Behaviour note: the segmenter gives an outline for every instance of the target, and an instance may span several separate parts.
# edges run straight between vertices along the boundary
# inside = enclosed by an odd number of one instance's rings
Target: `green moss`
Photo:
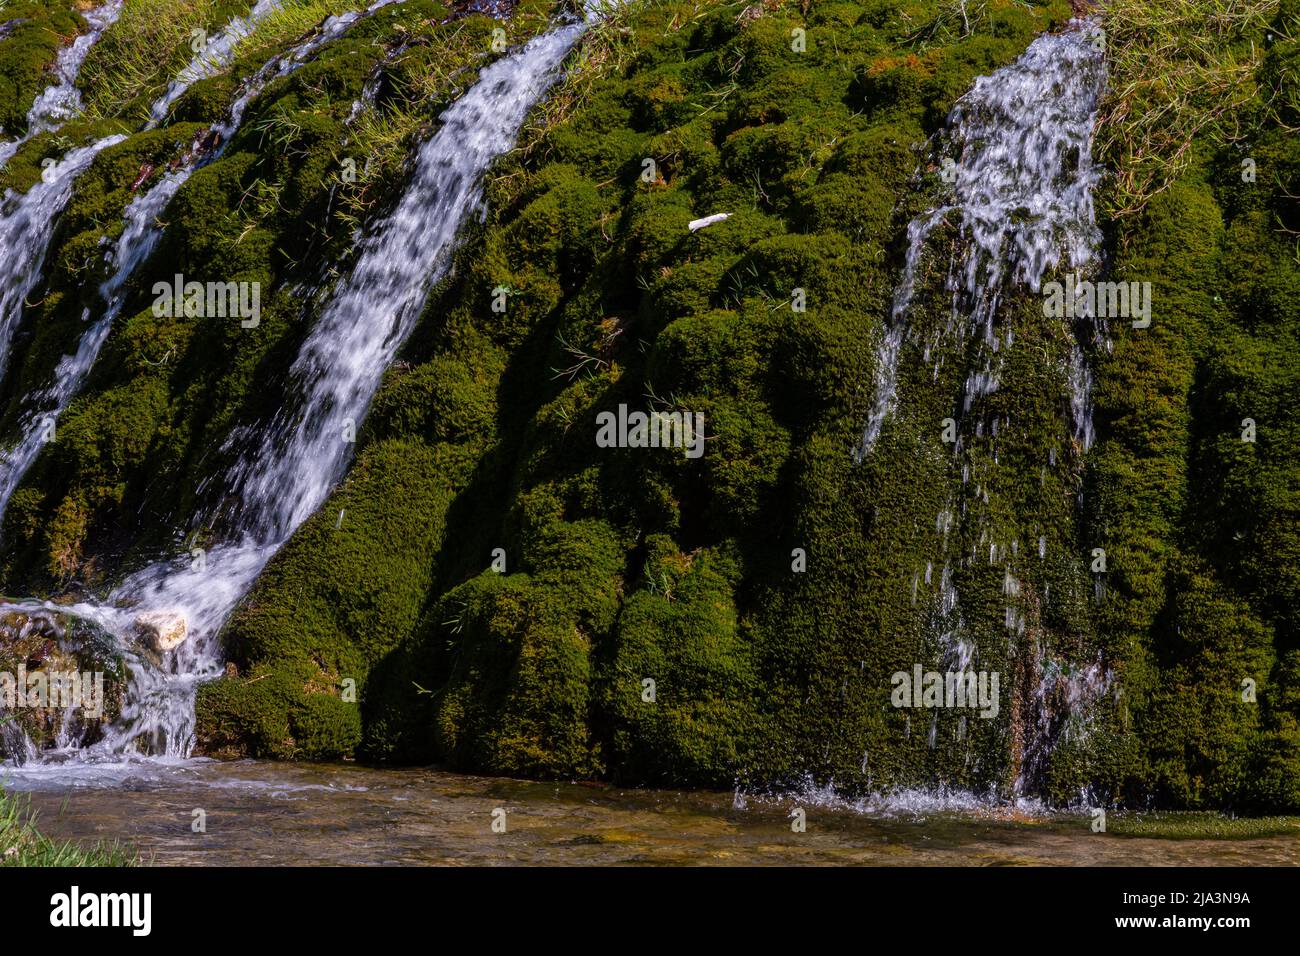
[[[758,692],[749,649],[741,634],[732,595],[736,571],[734,564],[706,551],[683,556],[668,535],[657,535],[645,542],[647,555],[640,585],[625,599],[613,641],[612,659],[603,677],[601,704],[610,721],[611,765],[618,777],[661,784],[682,783],[723,787],[733,784],[751,758],[744,752],[762,718],[752,706]]]
[[[441,757],[457,766],[546,776],[615,772],[626,779],[726,785],[746,767],[774,776],[806,771],[840,738],[861,765],[860,739],[880,737],[885,717],[872,684],[895,657],[815,635],[868,632],[848,585],[867,550],[834,571],[813,546],[859,525],[862,493],[846,454],[863,409],[856,384],[869,351],[857,331],[862,308],[883,314],[893,279],[881,251],[892,241],[895,198],[910,177],[915,147],[975,73],[1012,58],[1049,16],[1028,15],[1007,35],[956,56],[947,26],[931,40],[936,65],[911,111],[863,115],[859,77],[931,8],[878,10],[880,23],[858,22],[846,5],[807,17],[783,9],[756,17],[723,7],[689,15],[684,29],[671,29],[673,5],[651,5],[622,71],[593,84],[574,72],[547,108],[554,119],[496,171],[488,187],[493,210],[464,246],[455,276],[437,292],[406,359],[385,377],[348,481],[271,564],[225,638],[240,675],[218,683],[199,702],[203,737],[214,751],[321,754],[345,738],[304,688],[354,677],[361,692],[365,753],[390,758]],[[369,69],[339,55],[272,87],[220,162],[194,176],[173,205],[182,222],[202,217],[213,226],[201,232],[169,230],[159,258],[197,274],[206,262],[226,274],[291,276],[297,264],[339,248],[322,202],[339,111],[326,105],[353,96]],[[111,339],[91,396],[152,378],[168,384],[167,422],[142,429],[152,437],[138,461],[179,477],[237,421],[275,400],[261,387],[286,360],[297,334],[293,315],[271,305],[255,335],[184,329],[137,311]],[[602,452],[590,440],[596,412],[618,404],[704,413],[707,452],[702,460],[666,451],[647,460],[634,450]],[[139,479],[127,480],[122,513],[99,491],[75,497],[86,526],[78,545],[103,539],[96,516],[124,513]],[[860,657],[873,661],[849,692],[873,702],[842,728],[841,671]],[[666,689],[655,710],[638,709],[641,669]],[[54,498],[27,495],[9,528],[31,527],[34,509],[55,507]],[[207,118],[223,86],[196,91],[184,117]],[[814,572],[789,572],[790,549],[812,547]],[[712,212],[731,214],[726,222],[692,235],[686,224]],[[499,284],[513,289],[506,314],[493,313],[488,292]],[[791,48],[791,30],[806,26],[810,45],[801,53]],[[679,564],[671,595],[653,590]],[[656,160],[657,180],[643,183],[644,158]],[[300,221],[320,222],[320,237],[302,231]],[[249,208],[249,196],[267,196],[267,209]],[[484,571],[503,552],[506,570]]]
[[[100,117],[122,117],[136,124],[148,121],[150,104],[166,89],[170,80],[189,63],[208,38],[217,34],[233,17],[245,15],[252,7],[255,0],[132,0],[86,56],[78,80],[87,112]]]
[[[46,70],[54,63],[58,51],[64,44],[69,43],[85,28],[85,21],[69,5],[30,0],[8,3],[0,13],[0,27],[3,31],[3,41],[0,45],[0,131],[6,139],[16,138],[26,132],[26,115],[37,95],[47,84]]]
[[[1177,174],[1137,215],[1107,221],[1113,278],[1153,283],[1152,327],[1111,329],[1114,349],[1096,357],[1096,448],[1071,441],[1064,399],[1072,332],[1021,290],[1002,304],[1016,343],[1002,358],[1001,385],[967,420],[959,454],[940,438],[941,423],[961,404],[970,344],[953,338],[946,268],[962,237],[938,228],[923,259],[899,383],[902,402],[867,460],[854,462],[908,222],[931,198],[924,145],[961,93],[1070,16],[1067,3],[945,3],[633,3],[587,35],[562,81],[488,179],[486,218],[472,227],[362,426],[350,475],[272,561],[223,634],[232,673],[200,691],[199,738],[207,753],[443,761],[459,769],[549,777],[600,775],[631,783],[715,786],[812,778],[852,791],[927,784],[1008,793],[1034,753],[1041,685],[1101,662],[1114,679],[1088,715],[1061,716],[1053,752],[1030,770],[1049,799],[1283,810],[1300,805],[1300,658],[1295,649],[1300,546],[1296,478],[1297,273],[1293,251],[1296,139],[1263,122],[1239,142],[1197,138]],[[182,527],[230,464],[229,434],[284,404],[284,373],[361,227],[401,190],[404,160],[443,104],[477,75],[494,23],[423,2],[393,5],[266,90],[220,159],[195,174],[175,198],[158,255],[141,273],[91,380],[9,508],[3,528],[5,587],[47,591],[176,548]],[[292,41],[286,28],[181,99],[168,129],[138,134],[104,153],[79,183],[52,252],[49,290],[26,324],[5,389],[4,428],[74,340],[103,268],[98,242],[115,231],[135,180],[154,181],[273,47]],[[960,632],[975,649],[974,667],[1002,674],[1001,720],[907,712],[890,705],[891,674],[936,657],[940,635]],[[147,289],[175,273],[264,284],[260,327],[153,317]],[[616,408],[704,414],[704,453],[596,446],[596,416]],[[1278,41],[1259,58],[1257,82],[1287,111],[1294,41]],[[973,555],[945,569],[962,598],[957,620],[937,595],[947,554]],[[512,41],[541,29],[548,4],[530,4],[510,25]],[[34,142],[15,162],[27,171],[58,144]],[[379,92],[372,111],[347,122],[365,83]],[[1018,593],[1024,628],[1006,628],[1007,591]],[[687,223],[718,212],[729,218],[692,233]],[[1150,37],[1120,33],[1130,59]],[[1093,548],[1106,549],[1107,572],[1088,570]],[[493,310],[492,289],[510,289],[506,311]],[[1244,154],[1260,168],[1255,182],[1241,180]]]

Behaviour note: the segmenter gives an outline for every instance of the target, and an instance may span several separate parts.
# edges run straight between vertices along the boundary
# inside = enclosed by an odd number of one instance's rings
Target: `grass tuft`
[[[1107,6],[1104,17],[1111,81],[1098,128],[1098,155],[1116,172],[1109,198],[1110,214],[1120,218],[1140,211],[1156,195],[1168,189],[1187,167],[1193,140],[1204,136],[1217,145],[1243,140],[1261,126],[1280,122],[1275,107],[1277,91],[1258,91],[1255,77],[1266,53],[1270,24],[1279,12],[1279,0],[1117,0]]]
[[[44,836],[35,828],[36,814],[31,808],[29,798],[0,792],[0,866],[79,867],[118,867],[139,865],[140,859],[135,851],[116,842],[101,842],[85,847],[69,841],[55,841]]]

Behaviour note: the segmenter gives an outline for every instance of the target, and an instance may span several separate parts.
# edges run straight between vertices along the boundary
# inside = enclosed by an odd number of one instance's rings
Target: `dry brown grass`
[[[1264,36],[1278,11],[1280,0],[1112,0],[1104,14],[1111,82],[1100,116],[1097,153],[1116,175],[1108,196],[1111,215],[1126,216],[1141,210],[1153,197],[1168,188],[1187,167],[1193,140],[1204,135],[1219,143],[1240,141],[1261,121],[1277,121],[1270,107],[1278,91],[1258,89],[1256,75],[1266,49],[1256,39]]]

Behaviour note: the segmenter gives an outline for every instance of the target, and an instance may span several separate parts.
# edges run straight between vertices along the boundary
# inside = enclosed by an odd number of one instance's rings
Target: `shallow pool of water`
[[[1300,834],[1228,840],[1169,840],[1094,833],[1087,815],[1038,813],[920,801],[884,801],[855,809],[806,795],[780,798],[740,798],[733,794],[624,789],[585,783],[546,783],[453,774],[431,769],[373,769],[350,764],[286,764],[256,761],[222,762],[196,760],[166,765],[150,763],[0,769],[5,789],[29,792],[41,831],[56,839],[127,841],[156,864],[257,865],[292,864],[557,864],[1176,865],[1300,865]],[[798,808],[806,813],[806,832],[793,832],[791,813]],[[203,811],[207,832],[192,832],[197,809]],[[505,833],[492,827],[504,810]]]

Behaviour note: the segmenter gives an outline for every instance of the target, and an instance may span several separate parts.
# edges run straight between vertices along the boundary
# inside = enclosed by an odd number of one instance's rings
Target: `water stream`
[[[1098,660],[1061,661],[1049,654],[1041,634],[1028,632],[1029,607],[1047,599],[1022,593],[1026,562],[1047,559],[1047,536],[1039,535],[1036,549],[1022,548],[1015,531],[996,520],[990,497],[999,431],[1013,425],[1010,416],[989,415],[982,402],[1000,387],[1004,360],[1015,341],[1013,314],[1018,295],[1040,293],[1046,275],[1065,266],[1086,273],[1098,269],[1102,246],[1092,195],[1102,173],[1090,156],[1098,109],[1107,78],[1093,20],[1074,20],[1064,32],[1039,36],[1015,62],[976,81],[954,106],[933,144],[932,161],[940,172],[937,200],[908,225],[906,254],[887,326],[876,351],[872,408],[854,459],[860,463],[873,453],[885,429],[907,396],[899,394],[899,369],[904,361],[932,370],[935,380],[946,362],[963,362],[961,392],[954,406],[953,472],[961,481],[935,519],[936,558],[912,576],[913,603],[919,605],[922,580],[929,594],[922,612],[934,647],[934,663],[943,671],[967,672],[992,645],[1032,675],[1027,687],[1013,689],[1013,755],[1016,795],[1036,792],[1061,734],[1086,732],[1091,704],[1111,687],[1111,676]],[[1070,354],[1061,375],[1071,419],[1064,428],[1085,453],[1093,438],[1089,351],[1105,345],[1105,326],[1087,315],[1065,330]],[[959,573],[983,565],[1001,568],[1002,634],[977,632],[964,613]],[[911,321],[913,310],[929,303],[918,300],[918,283],[940,253],[939,233],[956,250],[949,254],[940,308],[948,314],[931,333],[918,332]],[[937,710],[928,723],[928,747],[938,748],[940,719]],[[963,741],[965,728],[958,723],[953,732]],[[975,441],[985,453],[971,455]]]
[[[1164,839],[1092,831],[1089,815],[1013,811],[954,796],[946,802],[905,793],[859,805],[802,794],[771,797],[724,793],[624,789],[591,783],[541,782],[451,774],[432,769],[381,770],[349,764],[286,764],[198,761],[61,768],[37,765],[0,772],[6,788],[29,792],[43,833],[84,842],[121,840],[138,849],[146,860],[169,865],[870,865],[874,866],[1139,865],[1293,866],[1300,862],[1300,836],[1294,820],[1279,833],[1230,839]],[[807,831],[792,833],[791,812],[805,809]],[[492,832],[493,810],[506,810],[506,833]],[[204,809],[206,832],[193,832],[194,809]]]
[[[114,272],[98,291],[105,305],[99,317],[90,323],[75,352],[62,358],[48,387],[25,397],[19,440],[0,456],[0,520],[15,489],[38,457],[53,426],[83,384],[126,301],[127,286],[139,267],[149,259],[164,233],[160,218],[178,191],[195,172],[218,159],[241,125],[248,106],[272,81],[296,71],[327,43],[339,37],[363,14],[354,12],[328,18],[320,29],[283,54],[277,54],[248,79],[225,117],[196,138],[183,162],[134,199],[124,211],[124,229],[107,258]],[[93,157],[93,153],[78,167],[59,179],[62,190],[45,205],[66,204],[75,176]],[[45,224],[46,233],[24,243],[24,248],[48,245],[52,223]],[[44,194],[32,190],[24,200],[24,205],[38,206]],[[377,0],[366,12],[372,13],[395,0]],[[97,150],[121,140],[120,136],[96,143]],[[27,292],[36,284],[37,276],[26,276]],[[12,314],[21,313],[21,301]]]
[[[47,252],[61,213],[70,199],[76,179],[103,150],[125,139],[124,135],[113,135],[87,146],[75,148],[46,169],[42,179],[21,195],[8,190],[0,204],[0,247],[5,250],[4,262],[0,267],[0,378],[4,375],[9,362],[13,337],[31,295],[41,282]]]
[[[0,247],[6,251],[0,270],[0,379],[6,373],[13,337],[29,297],[41,281],[46,255],[60,215],[70,199],[75,181],[102,150],[122,140],[124,136],[109,136],[91,145],[76,148],[43,169],[42,179],[22,195],[8,189],[0,203]],[[121,12],[122,0],[112,0],[84,13],[89,29],[58,53],[54,70],[55,82],[38,94],[27,116],[27,130],[16,140],[0,143],[0,168],[4,167],[22,146],[35,135],[56,130],[81,111],[81,98],[76,82],[87,54]]]
[[[207,40],[191,60],[169,84],[165,92],[152,104],[147,128],[152,128],[166,120],[173,104],[196,82],[216,75],[228,66],[233,59],[238,43],[251,34],[259,22],[279,7],[281,0],[258,0],[246,16],[234,18],[214,36]]]
[[[37,95],[27,115],[27,128],[20,138],[0,144],[0,168],[4,167],[21,146],[40,133],[54,131],[82,111],[82,99],[76,84],[83,64],[90,50],[120,15],[124,0],[109,0],[101,5],[83,13],[89,29],[58,53],[53,73],[57,81]]]
[[[352,449],[346,435],[362,419],[383,374],[416,324],[428,292],[448,268],[459,226],[481,206],[481,177],[494,160],[511,148],[524,117],[557,77],[559,65],[587,26],[579,21],[558,27],[484,69],[476,85],[443,113],[438,131],[417,151],[411,178],[399,203],[362,237],[355,266],[338,287],[302,347],[291,373],[292,393],[282,412],[258,427],[256,441],[226,477],[238,503],[230,513],[194,517],[196,525],[219,518],[233,530],[227,540],[209,550],[203,562],[162,560],[131,575],[104,602],[57,606],[42,602],[20,602],[0,609],[30,613],[55,611],[91,620],[130,646],[141,613],[165,614],[184,621],[189,638],[154,667],[136,656],[120,720],[99,743],[77,757],[102,758],[138,749],[176,759],[187,755],[193,743],[193,704],[196,685],[220,673],[219,628],[268,561],[322,502],[346,469]],[[124,235],[116,254],[119,274],[133,267],[145,241]],[[132,205],[155,203],[154,194],[175,194],[177,171]],[[156,212],[142,207],[127,219],[152,224]],[[112,279],[103,290],[107,299],[114,292]]]
[[[982,78],[956,103],[938,140],[939,166],[947,180],[939,203],[909,224],[904,268],[892,304],[891,319],[877,351],[872,409],[856,456],[860,460],[874,449],[885,423],[898,404],[897,384],[899,359],[909,332],[908,316],[927,243],[937,226],[951,222],[959,229],[961,252],[951,263],[946,287],[952,295],[951,321],[942,333],[960,351],[973,334],[982,342],[978,358],[967,373],[962,412],[997,388],[1000,351],[1013,345],[1011,326],[998,327],[998,312],[1009,282],[1038,293],[1044,274],[1064,263],[1084,271],[1096,265],[1102,245],[1091,194],[1101,175],[1091,158],[1094,124],[1106,77],[1104,58],[1091,41],[1097,27],[1092,21],[1074,21],[1067,32],[1039,36],[1015,63]],[[1090,403],[1086,395],[1078,395],[1076,430],[1091,437]],[[937,356],[943,341],[926,342],[925,356]],[[1077,388],[1087,387],[1087,376],[1070,379]]]

